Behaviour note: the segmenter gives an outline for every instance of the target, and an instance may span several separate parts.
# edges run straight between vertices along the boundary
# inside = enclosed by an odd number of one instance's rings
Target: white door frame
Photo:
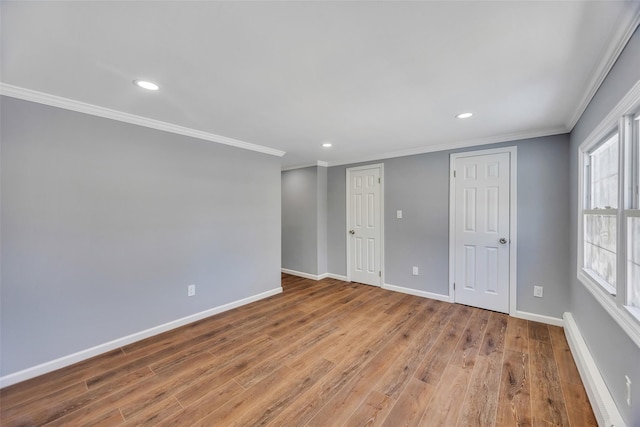
[[[351,193],[350,189],[351,175],[351,171],[356,171],[377,168],[380,170],[380,179],[381,183],[380,190],[379,206],[380,210],[380,268],[381,274],[379,287],[383,287],[385,283],[384,254],[385,253],[384,238],[384,163],[376,163],[378,164],[373,164],[348,168],[346,170],[346,223],[344,233],[345,231],[346,247],[346,265],[347,269],[346,274],[347,281],[351,282],[351,261],[350,257],[351,251],[350,236],[348,232],[349,228],[350,214],[350,199]]]
[[[514,315],[517,310],[517,258],[516,260],[517,251],[517,146],[507,147],[492,149],[454,153],[450,154],[450,182],[449,205],[449,293],[451,302],[455,302],[455,291],[454,287],[455,267],[455,180],[453,176],[455,168],[455,161],[460,158],[483,155],[506,153],[510,154],[510,208],[509,223],[510,227],[509,264],[509,314]]]

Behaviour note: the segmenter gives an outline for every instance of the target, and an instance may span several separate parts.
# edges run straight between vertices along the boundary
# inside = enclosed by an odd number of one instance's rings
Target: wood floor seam
[[[168,426],[215,425],[311,427],[364,425],[393,427],[406,426],[532,426],[553,424],[571,427],[588,427],[597,425],[562,329],[481,309],[399,293],[375,287],[332,279],[316,281],[282,274],[283,293],[203,319],[111,351],[60,370],[0,390],[0,424],[4,427],[30,425],[64,426],[75,425],[125,426],[138,425]]]

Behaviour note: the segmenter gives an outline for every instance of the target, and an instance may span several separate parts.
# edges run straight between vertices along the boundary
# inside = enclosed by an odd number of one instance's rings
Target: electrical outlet
[[[417,266],[413,266],[412,270],[412,274],[415,276],[418,276],[419,274],[419,268]]]
[[[534,297],[542,298],[543,296],[543,287],[541,286],[534,286]]]
[[[397,219],[402,219],[403,217],[403,215],[402,210],[398,210],[397,209],[396,214]]]
[[[625,375],[626,385],[626,401],[628,406],[631,406],[631,381],[629,377]]]
[[[196,288],[195,284],[192,284],[188,286],[188,295],[189,297],[194,296],[196,292]]]

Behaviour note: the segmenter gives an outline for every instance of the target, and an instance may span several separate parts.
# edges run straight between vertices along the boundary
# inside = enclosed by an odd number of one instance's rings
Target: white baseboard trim
[[[606,426],[625,427],[626,425],[608,389],[571,313],[565,312],[563,316],[565,327],[565,332],[570,349],[585,387],[591,405],[599,426]]]
[[[292,275],[309,279],[318,281],[324,278],[317,275],[298,271],[288,269],[284,268],[281,268],[281,272],[283,273]]]
[[[282,286],[277,288],[239,300],[235,301],[197,313],[166,323],[99,345],[47,362],[10,374],[0,377],[0,389],[38,376],[39,376],[73,364],[124,346],[141,340],[220,313],[226,311],[281,293],[282,293]]]
[[[407,294],[447,302],[452,302],[448,295],[438,294],[425,291],[422,291],[404,287],[397,286],[389,284],[383,284],[382,288],[393,291]]]
[[[383,284],[381,288],[393,291],[437,300],[454,303],[453,299],[448,295],[433,293],[394,285],[388,284]],[[518,310],[510,315],[514,317],[523,319],[562,327],[564,325],[562,319]],[[344,281],[348,281],[347,277],[330,273],[325,273],[321,275],[316,275],[283,268],[280,270],[284,273],[317,281],[326,278],[331,278]]]
[[[563,319],[549,316],[543,315],[527,312],[517,310],[515,313],[511,313],[510,315],[517,318],[548,324],[562,327],[564,326]]]
[[[344,281],[348,281],[346,276],[337,275],[330,273],[325,273],[318,275],[302,272],[297,271],[284,268],[281,268],[281,272],[287,274],[305,278],[317,281],[327,278],[331,278]]]

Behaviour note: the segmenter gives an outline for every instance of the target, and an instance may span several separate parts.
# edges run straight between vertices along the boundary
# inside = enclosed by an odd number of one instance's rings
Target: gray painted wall
[[[326,167],[318,167],[317,170],[317,274],[323,274],[328,272],[327,267],[327,178],[328,172]]]
[[[282,268],[313,275],[320,275],[327,272],[327,168],[317,166],[309,167],[282,172]]]
[[[1,372],[3,376],[183,317],[280,287],[280,158],[10,98],[1,98],[1,319]],[[187,298],[187,284],[197,285],[196,297]]]
[[[518,310],[560,318],[568,305],[569,243],[569,210],[568,135],[553,136],[478,147],[473,149],[495,148],[502,146],[517,146],[518,224],[517,280],[517,304]],[[388,159],[372,163],[384,163],[385,220],[385,283],[448,296],[449,156],[452,152],[469,151],[469,149],[431,153]],[[330,274],[346,275],[346,206],[346,168],[357,165],[329,167],[328,184],[328,264]],[[544,285],[545,298],[541,299],[533,297],[533,285]],[[412,276],[412,266],[419,266],[420,276]],[[396,219],[397,209],[403,210],[403,219]]]
[[[318,225],[318,168],[316,166],[281,172],[282,196],[282,268],[315,275],[318,274],[318,236],[319,232]]]
[[[328,168],[327,179],[327,262],[328,272],[339,275],[346,276],[346,235],[347,231],[346,224],[346,175],[345,168],[337,166]]]
[[[570,202],[570,297],[570,309],[585,340],[614,399],[628,426],[640,426],[640,350],[628,336],[577,279],[577,247],[578,205],[578,147],[640,78],[640,31],[636,31],[586,110],[571,133],[570,158],[571,197]],[[629,376],[632,382],[632,394],[634,410],[626,404],[625,374]]]

